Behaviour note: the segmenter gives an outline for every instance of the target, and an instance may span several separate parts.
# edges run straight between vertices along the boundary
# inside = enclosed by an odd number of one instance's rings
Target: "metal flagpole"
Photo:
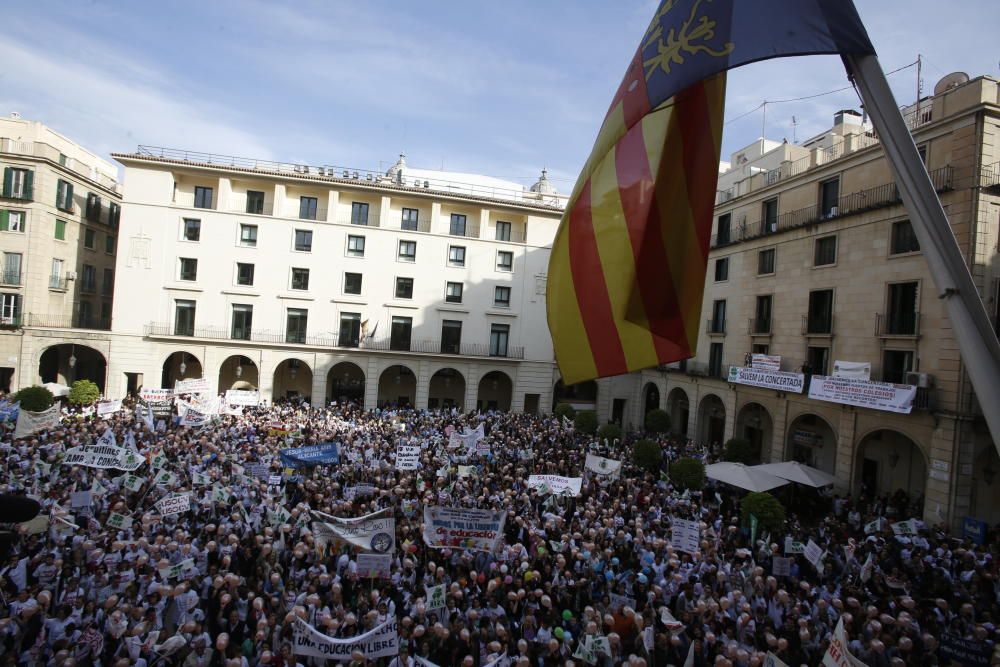
[[[872,55],[844,55],[845,63],[859,89],[867,111],[880,138],[890,167],[920,246],[948,315],[966,369],[970,377],[998,453],[1000,453],[1000,346],[956,239],[924,165],[904,121],[876,56]]]

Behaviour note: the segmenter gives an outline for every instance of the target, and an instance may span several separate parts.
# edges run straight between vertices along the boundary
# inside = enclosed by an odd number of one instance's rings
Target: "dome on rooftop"
[[[396,182],[402,182],[403,172],[406,166],[405,157],[405,153],[400,153],[397,162],[387,170],[386,175]]]
[[[539,180],[531,186],[530,191],[544,196],[549,195],[555,195],[558,193],[547,177],[547,170],[543,169]]]

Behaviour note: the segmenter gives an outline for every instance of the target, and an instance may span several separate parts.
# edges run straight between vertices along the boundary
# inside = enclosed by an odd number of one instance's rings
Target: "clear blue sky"
[[[562,190],[569,190],[656,2],[546,2],[511,0],[502,3],[437,1],[368,3],[252,0],[200,2],[61,2],[41,1],[10,4],[4,9],[4,37],[0,42],[0,115],[13,111],[48,124],[102,155],[144,144],[279,160],[369,168],[386,167],[402,149],[413,166],[477,172],[530,184],[546,165]],[[858,0],[857,4],[887,71],[915,61],[918,52],[925,56],[925,91],[951,70],[1000,76],[1000,6],[996,0]],[[769,99],[800,97],[841,87],[847,83],[838,58],[819,56],[754,64],[731,73],[726,116],[731,119]],[[799,141],[828,127],[834,110],[859,105],[853,90],[804,102],[767,106],[767,135],[792,140],[791,117],[796,116]],[[726,124],[723,156],[760,136],[760,111]],[[913,102],[917,93],[915,67],[890,77],[900,104]]]

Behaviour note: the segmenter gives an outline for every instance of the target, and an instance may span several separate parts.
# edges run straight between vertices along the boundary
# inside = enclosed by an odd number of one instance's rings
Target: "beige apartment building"
[[[0,389],[6,390],[37,381],[67,383],[78,377],[97,377],[104,388],[104,361],[75,353],[75,342],[91,336],[90,330],[110,330],[121,197],[116,167],[41,123],[26,120],[15,114],[0,119],[0,168],[3,178],[0,194]],[[25,342],[41,331],[53,344],[34,357],[36,346]]]

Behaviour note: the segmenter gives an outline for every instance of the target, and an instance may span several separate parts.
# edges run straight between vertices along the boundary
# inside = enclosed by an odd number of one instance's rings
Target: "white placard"
[[[98,417],[102,417],[119,412],[122,408],[122,400],[105,400],[97,403],[96,408],[96,413]]]
[[[347,663],[355,651],[361,651],[367,660],[398,655],[398,632],[396,619],[392,617],[385,622],[366,633],[350,638],[335,638],[324,635],[300,618],[295,618],[294,633],[294,654],[315,657]]]
[[[902,385],[880,382],[871,382],[838,377],[814,375],[810,382],[809,397],[813,399],[904,414],[911,413],[917,387],[910,385]]]
[[[863,381],[870,381],[871,367],[870,362],[858,362],[835,360],[833,368],[833,377],[844,378]]]
[[[159,402],[172,400],[174,393],[172,389],[164,388],[143,388],[140,392],[140,398],[147,402]]]
[[[587,453],[585,465],[586,469],[596,474],[613,478],[618,478],[621,469],[622,461],[611,459]]]
[[[771,371],[781,371],[781,356],[755,353],[751,355],[751,366],[754,370]]]
[[[420,466],[420,446],[399,445],[397,449],[395,466],[397,470],[405,471],[410,470],[417,470]]]
[[[790,576],[790,572],[791,558],[775,556],[772,559],[772,574],[775,576]]]
[[[696,521],[673,518],[671,520],[671,544],[674,549],[692,554],[700,550],[700,524]]]
[[[804,374],[744,367],[730,366],[728,379],[730,383],[740,384],[794,393],[802,393],[804,388]]]
[[[195,378],[191,379],[177,380],[173,389],[175,394],[198,394],[210,392],[209,383],[207,378]]]
[[[818,567],[818,565],[823,556],[823,549],[810,538],[803,553],[807,560],[815,566]]]
[[[181,494],[171,497],[162,499],[156,503],[157,510],[161,516],[167,516],[187,511],[190,509],[190,494]]]
[[[559,495],[580,496],[583,478],[579,477],[572,478],[554,475],[530,475],[527,483],[528,489],[536,489],[540,495],[544,495],[548,494]]]
[[[246,406],[255,407],[259,405],[260,401],[260,392],[253,390],[227,390],[225,394],[225,402],[234,406]]]
[[[391,571],[392,555],[388,554],[363,553],[358,555],[357,560],[357,574],[359,578],[376,578],[389,579]]]
[[[844,628],[844,621],[842,616],[838,622],[825,655],[822,662],[823,667],[866,667],[864,663],[849,653],[848,649],[849,643]]]

